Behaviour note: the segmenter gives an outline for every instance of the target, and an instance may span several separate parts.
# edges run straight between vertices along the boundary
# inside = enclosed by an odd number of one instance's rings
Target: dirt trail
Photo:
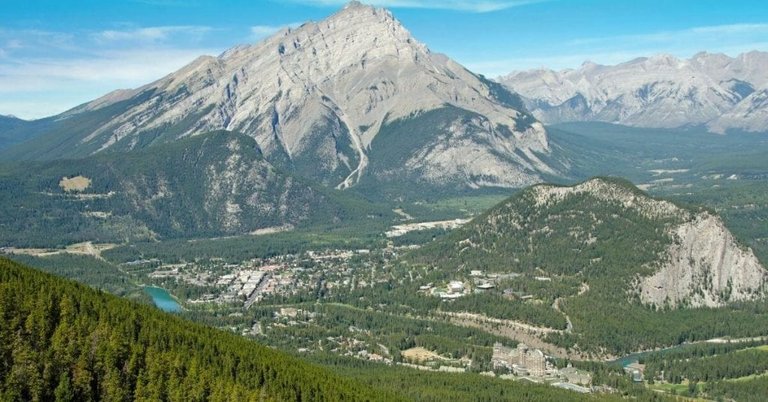
[[[569,316],[565,312],[560,309],[560,302],[565,298],[559,297],[553,302],[552,307],[555,310],[561,313],[565,317],[567,324],[565,332],[568,333],[573,333],[573,325],[571,320]],[[589,291],[589,287],[587,283],[583,283],[580,288],[576,296],[580,296]]]
[[[62,254],[88,255],[99,259],[103,259],[100,252],[108,250],[117,246],[116,244],[95,244],[89,241],[70,245],[63,249],[22,248],[8,247],[3,249],[2,251],[10,254],[20,254],[38,257],[44,257]]]
[[[514,340],[525,344],[531,347],[542,350],[545,354],[559,358],[564,358],[574,360],[590,360],[589,356],[577,352],[571,351],[546,342],[540,338],[549,333],[563,333],[564,331],[550,328],[538,327],[514,321],[490,318],[475,314],[463,313],[448,313],[449,321],[454,324],[469,327],[479,328],[489,333]]]

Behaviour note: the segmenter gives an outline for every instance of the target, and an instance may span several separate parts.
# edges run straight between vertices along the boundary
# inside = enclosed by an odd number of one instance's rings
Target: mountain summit
[[[108,149],[131,150],[219,129],[241,132],[256,139],[266,158],[275,165],[333,187],[345,189],[367,179],[375,183],[395,179],[411,178],[417,183],[458,188],[487,186],[518,187],[538,180],[540,172],[551,172],[539,156],[549,152],[546,130],[526,110],[519,98],[499,85],[472,73],[442,54],[435,54],[415,39],[389,11],[353,2],[323,21],[306,23],[295,29],[286,29],[257,44],[235,47],[216,57],[203,56],[165,78],[133,90],[117,91],[53,118],[61,129],[52,130],[33,145],[15,150],[15,158],[34,158],[83,156]]]
[[[730,129],[759,132],[768,131],[768,114],[767,109],[768,79],[764,72],[768,64],[768,53],[754,51],[732,58],[723,54],[699,53],[687,60],[664,54],[638,58],[612,67],[587,62],[578,69],[557,71],[542,69],[513,73],[500,79],[504,84],[524,96],[534,115],[548,123],[572,121],[601,121],[643,127],[659,127],[670,128],[686,126],[706,125],[713,132],[723,133]]]

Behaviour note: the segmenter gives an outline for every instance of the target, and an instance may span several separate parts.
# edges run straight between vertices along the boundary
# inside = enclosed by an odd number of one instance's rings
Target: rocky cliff
[[[768,273],[755,256],[752,251],[739,245],[719,217],[704,212],[693,217],[686,222],[670,230],[674,242],[668,247],[662,267],[654,274],[639,281],[640,299],[645,303],[661,306],[680,307],[720,307],[730,302],[754,300],[765,296]]]

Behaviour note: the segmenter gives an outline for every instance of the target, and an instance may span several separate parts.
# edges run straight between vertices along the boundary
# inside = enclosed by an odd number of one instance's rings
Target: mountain
[[[0,218],[0,237],[5,245],[61,246],[82,241],[115,242],[164,238],[240,235],[267,228],[283,230],[320,222],[327,224],[345,222],[380,215],[379,211],[369,204],[332,189],[313,186],[277,169],[264,159],[254,139],[241,134],[217,131],[131,152],[108,152],[83,159],[45,162],[26,162],[0,171],[0,204],[4,210],[16,212]]]
[[[752,302],[764,300],[768,287],[768,272],[750,249],[740,245],[716,215],[703,209],[686,209],[664,200],[654,199],[622,179],[596,178],[570,187],[547,185],[533,186],[503,202],[444,239],[430,243],[407,257],[413,266],[408,272],[420,272],[423,264],[429,274],[420,280],[440,284],[450,280],[476,282],[471,271],[481,271],[495,282],[495,288],[480,294],[467,295],[444,309],[489,315],[494,318],[510,319],[545,327],[540,332],[548,341],[558,345],[598,353],[625,351],[676,344],[682,341],[757,333],[761,330],[754,325],[755,314],[768,315],[766,308],[754,308]]]
[[[24,123],[26,121],[16,117],[12,115],[0,115],[0,131],[5,131],[11,128],[13,128]]]
[[[101,292],[21,266],[2,257],[0,264],[0,308],[3,319],[0,334],[0,399],[7,401],[48,400],[64,401],[85,400],[201,400],[220,401],[243,400],[313,400],[322,401],[357,400],[399,400],[388,394],[346,379],[234,334],[198,325],[147,306],[135,304]]]
[[[257,141],[267,160],[279,167],[329,186],[344,189],[365,180],[381,183],[403,182],[406,178],[414,184],[456,188],[497,187],[516,187],[536,182],[540,172],[551,171],[538,157],[549,152],[546,131],[526,110],[519,97],[499,85],[469,71],[444,55],[436,54],[415,39],[388,11],[353,2],[323,21],[306,23],[295,29],[286,29],[259,43],[232,48],[217,57],[203,56],[168,76],[137,89],[116,91],[53,118],[53,124],[45,134],[4,154],[7,159],[41,159],[82,157],[110,150],[135,150],[212,130],[223,129],[244,133]]]
[[[557,71],[542,69],[512,73],[499,79],[506,86],[522,95],[533,114],[547,124],[574,121],[600,121],[641,127],[670,128],[702,125],[714,132],[723,133],[729,130],[760,132],[768,131],[768,113],[766,107],[766,94],[768,79],[763,72],[768,64],[768,53],[754,51],[732,58],[722,54],[699,53],[686,60],[663,54],[637,59],[613,66],[607,66],[586,62],[579,69]]]
[[[732,109],[708,124],[709,128],[716,132],[724,132],[732,128],[736,128],[744,131],[753,132],[759,132],[766,131],[766,122],[768,122],[768,89],[761,89],[753,92],[740,102]]]
[[[506,264],[505,268],[546,272],[555,275],[579,274],[586,278],[610,275],[618,281],[635,281],[626,291],[639,293],[642,302],[662,306],[666,303],[673,308],[683,305],[717,307],[736,301],[753,300],[761,296],[768,279],[768,273],[749,249],[742,248],[717,216],[705,211],[693,211],[681,208],[667,201],[652,199],[628,182],[596,178],[571,187],[537,185],[488,212],[454,235],[454,244],[435,246],[454,250],[441,255],[438,260],[465,270],[487,267],[489,260],[515,259],[515,264]],[[556,250],[566,262],[542,265],[538,252]],[[607,258],[620,257],[629,261],[636,251],[637,256],[629,272],[621,272],[619,263]]]
[[[0,150],[6,149],[15,144],[20,143],[32,138],[36,135],[34,128],[37,124],[33,122],[20,119],[11,115],[0,115]]]

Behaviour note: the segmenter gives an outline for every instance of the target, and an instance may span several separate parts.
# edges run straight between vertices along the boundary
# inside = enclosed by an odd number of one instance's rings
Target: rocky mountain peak
[[[94,125],[73,135],[93,153],[113,147],[129,150],[145,147],[157,138],[164,143],[212,130],[238,131],[254,138],[270,163],[326,185],[343,189],[357,184],[365,177],[395,177],[408,171],[415,180],[424,180],[439,186],[478,186],[515,187],[538,181],[538,172],[552,172],[538,156],[549,151],[545,128],[530,115],[514,93],[471,72],[446,56],[431,53],[387,10],[353,2],[322,21],[305,23],[294,29],[284,29],[257,43],[235,47],[216,57],[205,56],[155,82],[99,99],[69,113],[68,117],[123,102],[123,106],[109,119],[88,123]],[[401,161],[395,169],[375,153],[385,152],[389,144],[374,146],[374,139],[390,124],[439,116],[428,125],[413,123],[415,128],[427,127],[421,144],[393,148],[401,155],[387,156]]]
[[[361,2],[356,0],[352,0],[347,3],[342,9],[343,10],[355,9],[360,8],[371,7],[365,5]]]
[[[768,53],[753,51],[732,58],[724,54],[700,52],[689,59],[681,59],[669,54],[659,54],[614,65],[596,67],[588,62],[576,70],[549,71],[535,70],[511,74],[500,79],[509,88],[523,96],[534,115],[545,123],[557,123],[571,121],[600,121],[634,126],[670,128],[701,125],[714,132],[724,132],[731,129],[762,132],[768,130],[768,113],[754,113],[759,108],[756,97],[750,95],[768,87],[768,75],[764,74],[768,61]]]
[[[375,23],[378,22],[395,22],[400,25],[393,15],[389,10],[382,8],[377,8],[371,5],[364,4],[358,1],[352,1],[348,3],[340,10],[330,17],[330,19],[338,19],[347,21],[349,23],[359,22],[364,20]]]
[[[651,56],[648,60],[648,63],[673,67],[678,67],[681,61],[673,55],[665,53],[662,53]]]
[[[367,5],[357,2],[350,2],[342,9],[325,19],[317,22],[307,22],[296,28],[283,30],[265,40],[253,45],[236,47],[223,53],[219,58],[232,65],[279,63],[296,79],[316,81],[328,79],[335,74],[351,70],[357,66],[364,67],[380,59],[393,59],[399,63],[424,61],[429,53],[427,47],[414,39],[410,33],[388,10]],[[301,71],[291,71],[297,68]]]
[[[415,51],[428,52],[427,47],[414,39],[410,33],[393,15],[389,10],[382,8],[377,8],[354,1],[349,3],[341,10],[327,19],[316,24],[316,29],[309,30],[315,34],[327,35],[330,33],[335,36],[343,35],[345,40],[336,43],[358,50],[374,51],[378,49],[391,55],[398,56],[405,48],[414,48]]]

